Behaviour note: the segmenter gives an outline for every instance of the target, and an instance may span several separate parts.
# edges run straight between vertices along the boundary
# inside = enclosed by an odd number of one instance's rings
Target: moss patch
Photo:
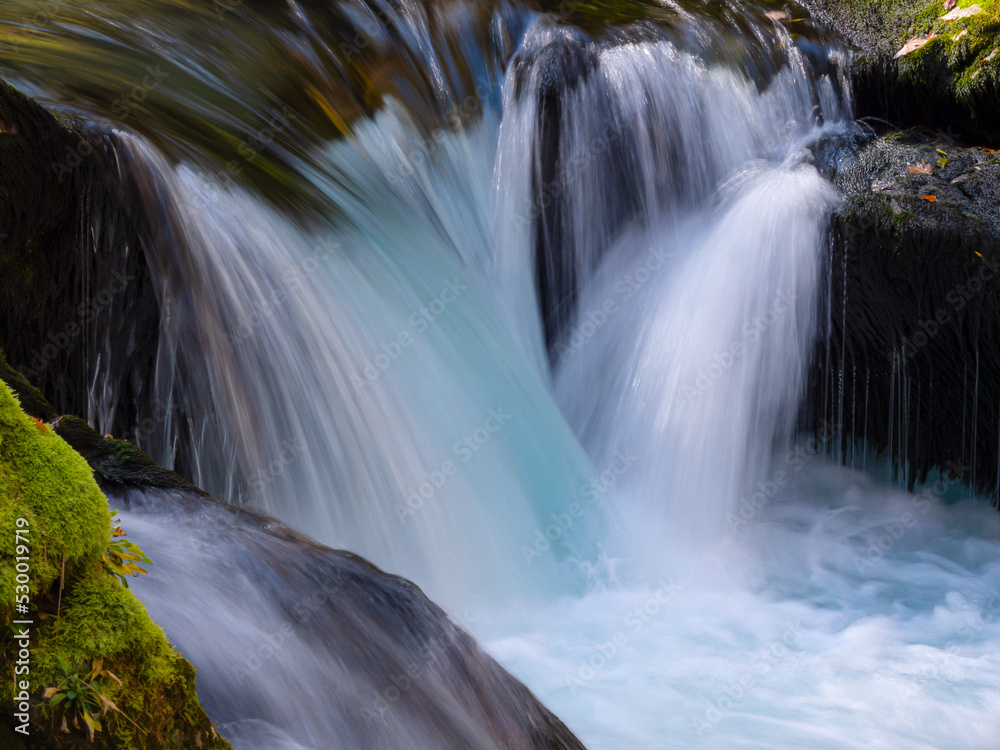
[[[992,94],[1000,77],[1000,3],[995,0],[961,0],[955,9],[977,6],[982,9],[978,14],[949,22],[940,20],[944,13],[940,3],[932,2],[922,12],[918,13],[904,34],[925,37],[931,34],[937,35],[920,49],[899,59],[899,69],[902,82],[930,82],[946,91],[951,91],[957,100],[975,113],[978,96]]]
[[[0,534],[12,545],[19,519],[27,519],[30,554],[31,639],[30,690],[32,697],[30,738],[26,741],[9,726],[13,713],[9,708],[16,692],[13,671],[14,647],[11,628],[3,629],[0,692],[7,707],[0,725],[0,744],[12,748],[146,748],[179,747],[226,748],[196,699],[193,668],[175,650],[132,593],[102,571],[100,557],[107,543],[110,517],[107,501],[96,485],[87,462],[46,425],[25,415],[9,387],[0,381]],[[104,666],[123,681],[120,686],[106,679],[97,687],[140,727],[117,715],[107,716],[92,745],[81,732],[59,733],[52,709],[37,699],[44,688],[59,684],[58,663],[61,659],[83,676],[94,658],[103,658]],[[5,555],[0,566],[0,605],[7,623],[15,618],[16,571],[12,557]]]
[[[31,590],[47,591],[59,576],[64,552],[68,573],[72,574],[93,564],[104,549],[110,520],[106,500],[94,482],[88,464],[47,426],[33,421],[24,414],[6,384],[0,384],[0,499],[0,531],[6,539],[13,539],[16,520],[20,517],[28,520],[33,551]],[[11,615],[14,598],[14,562],[6,557],[0,569],[0,605],[6,615]]]
[[[853,73],[856,103],[859,114],[888,118],[899,126],[925,125],[939,128],[950,136],[983,145],[993,145],[1000,136],[1000,0],[959,0],[953,11],[979,6],[981,12],[952,21],[941,20],[947,13],[941,0],[814,0],[811,4],[824,17],[853,40],[864,52],[857,60]],[[930,38],[922,47],[898,58],[893,58],[908,40]]]

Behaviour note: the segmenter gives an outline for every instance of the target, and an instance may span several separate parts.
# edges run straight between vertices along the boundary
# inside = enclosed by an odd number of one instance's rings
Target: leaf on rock
[[[916,37],[907,41],[899,51],[895,54],[893,59],[897,59],[912,53],[923,46],[938,35],[932,32],[925,37]]]
[[[920,197],[925,200],[931,203],[935,203],[937,201],[937,197],[933,195],[921,195]]]
[[[933,166],[925,162],[921,162],[921,164],[908,166],[906,171],[911,174],[920,174],[929,175],[933,174]]]
[[[952,22],[959,19],[976,15],[982,12],[982,8],[977,4],[964,8],[955,8],[946,14],[942,16],[940,20],[948,22]]]

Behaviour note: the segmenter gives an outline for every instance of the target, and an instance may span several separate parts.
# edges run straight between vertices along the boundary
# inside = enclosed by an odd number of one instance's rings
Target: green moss
[[[856,58],[852,74],[857,102],[861,109],[902,126],[923,125],[948,129],[967,141],[990,144],[1000,132],[1000,0],[959,0],[955,10],[978,5],[980,12],[954,21],[941,20],[946,14],[942,0],[814,0],[811,5],[865,51]],[[894,58],[908,40],[929,38],[928,42],[906,55]]]
[[[918,83],[928,86],[933,93],[952,97],[974,115],[980,107],[980,100],[993,100],[1000,80],[1000,2],[996,0],[962,0],[956,7],[961,8],[977,5],[983,10],[978,14],[950,22],[942,21],[943,9],[939,3],[933,2],[915,16],[912,24],[898,41],[902,44],[910,36],[938,35],[921,48],[899,59],[900,80],[905,83]]]
[[[128,486],[157,487],[166,489],[183,488],[200,494],[201,490],[186,482],[182,477],[155,464],[135,445],[126,441],[102,436],[83,420],[68,414],[55,420],[54,427],[57,433],[85,458],[101,482]]]
[[[7,385],[0,382],[0,532],[4,539],[12,540],[18,517],[27,519],[33,556],[30,586],[34,592],[47,590],[59,575],[64,557],[69,574],[95,564],[105,546],[110,519],[106,500],[94,482],[91,471],[85,460],[49,429],[34,422],[24,413]],[[11,616],[14,599],[14,561],[6,556],[0,566],[0,607],[6,616]]]
[[[111,517],[106,499],[101,493],[85,460],[56,434],[26,415],[8,385],[0,380],[0,533],[12,544],[19,518],[28,519],[30,545],[30,596],[34,610],[27,616],[36,623],[31,630],[30,691],[33,698],[30,742],[26,742],[5,725],[11,718],[8,711],[0,722],[0,743],[6,748],[90,748],[124,750],[169,747],[229,748],[218,736],[196,698],[194,669],[178,654],[132,592],[104,573],[99,561],[107,543]],[[62,660],[83,676],[96,657],[123,682],[120,686],[106,678],[96,687],[118,705],[125,717],[114,713],[102,720],[104,726],[91,745],[81,733],[55,734],[53,710],[38,698],[44,689],[59,683],[58,663]],[[0,638],[1,699],[11,702],[15,694],[11,634],[6,628]],[[1,606],[8,621],[14,619],[15,561],[6,554],[0,567]]]

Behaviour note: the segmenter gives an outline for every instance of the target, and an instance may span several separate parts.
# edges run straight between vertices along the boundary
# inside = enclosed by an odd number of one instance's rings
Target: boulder
[[[843,163],[836,179],[846,198],[834,216],[826,308],[820,324],[825,333],[817,354],[809,413],[815,421],[843,418],[840,446],[846,457],[865,448],[887,456],[911,487],[937,467],[986,495],[996,493],[1000,395],[994,386],[1000,377],[1000,155],[983,149],[961,147],[908,134],[894,133],[874,140]]]

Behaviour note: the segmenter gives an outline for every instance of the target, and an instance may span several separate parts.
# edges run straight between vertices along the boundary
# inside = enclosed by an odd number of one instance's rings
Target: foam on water
[[[947,508],[937,497],[938,485],[916,496],[875,484],[868,476],[824,464],[815,457],[798,472],[789,467],[790,482],[748,522],[674,576],[625,587],[608,586],[531,611],[483,612],[469,624],[489,650],[551,706],[592,750],[623,748],[899,748],[988,750],[1000,745],[1000,546],[996,511],[967,501]]]

